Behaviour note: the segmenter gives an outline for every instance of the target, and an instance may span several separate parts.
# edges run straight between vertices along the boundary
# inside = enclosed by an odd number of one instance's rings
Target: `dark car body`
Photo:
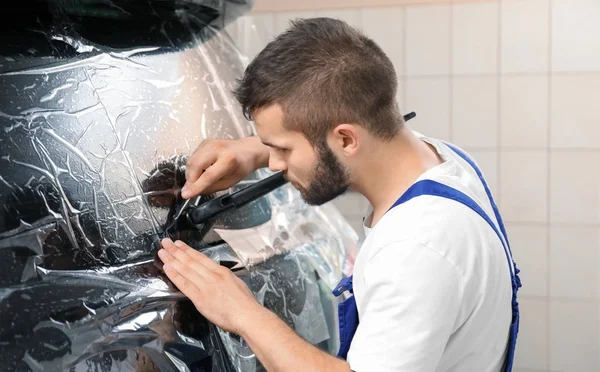
[[[330,294],[338,279],[350,272],[356,248],[354,231],[333,206],[308,207],[288,184],[240,209],[225,214],[199,229],[192,228],[169,233],[165,231],[183,202],[178,192],[183,184],[186,158],[204,138],[234,139],[255,134],[253,124],[244,118],[231,93],[244,68],[242,57],[223,28],[252,8],[244,1],[147,0],[29,1],[14,3],[15,8],[2,10],[0,40],[0,366],[1,371],[234,371],[264,370],[243,340],[214,326],[200,315],[193,306],[163,275],[155,255],[161,237],[179,238],[219,262],[234,266],[262,304],[276,313],[308,341],[329,352],[337,350],[336,299]],[[262,168],[228,191],[234,191],[271,174]],[[211,197],[205,196],[194,201],[201,204]]]

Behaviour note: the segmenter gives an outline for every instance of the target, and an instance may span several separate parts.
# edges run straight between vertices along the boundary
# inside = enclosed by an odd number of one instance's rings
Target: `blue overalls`
[[[483,175],[474,162],[463,151],[452,145],[446,144],[456,153],[467,162],[474,169],[483,185],[487,194],[500,230],[496,226],[493,221],[474,200],[460,191],[432,180],[421,180],[412,185],[394,204],[391,209],[415,197],[422,195],[432,195],[452,199],[470,208],[481,216],[493,228],[503,245],[511,275],[512,291],[512,320],[510,328],[509,345],[504,371],[511,372],[514,359],[517,336],[519,328],[519,308],[517,298],[517,292],[521,285],[519,271],[512,257],[505,229],[497,207]],[[357,306],[353,295],[338,305],[340,341],[339,357],[346,359],[352,339],[359,323]],[[347,290],[353,294],[352,275],[341,280],[333,292],[334,296],[338,296]]]

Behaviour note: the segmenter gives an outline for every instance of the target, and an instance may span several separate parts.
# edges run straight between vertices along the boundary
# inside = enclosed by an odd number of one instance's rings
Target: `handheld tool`
[[[282,186],[288,182],[284,177],[283,172],[278,172],[243,189],[233,193],[225,194],[213,199],[206,201],[199,205],[195,206],[190,206],[192,199],[188,199],[177,213],[167,230],[177,229],[178,230],[193,227],[200,230],[207,222],[230,210],[240,208],[252,202]]]
[[[284,177],[283,172],[279,172],[269,177],[268,177],[232,194],[226,194],[212,200],[206,202],[192,209],[187,213],[189,221],[194,225],[199,225],[225,212],[235,208],[239,208],[271,192],[288,182]]]

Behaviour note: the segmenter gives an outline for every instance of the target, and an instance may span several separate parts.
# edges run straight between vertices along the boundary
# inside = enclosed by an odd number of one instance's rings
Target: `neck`
[[[373,207],[373,214],[369,226],[374,226],[385,213],[394,203],[425,171],[442,163],[443,161],[432,147],[415,136],[409,128],[404,127],[394,139],[384,142],[375,139],[368,149],[369,153],[360,164],[359,171],[355,173],[353,188],[367,198]]]

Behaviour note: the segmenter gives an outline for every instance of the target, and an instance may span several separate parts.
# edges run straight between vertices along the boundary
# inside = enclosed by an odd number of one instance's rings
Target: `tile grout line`
[[[548,56],[547,77],[548,81],[547,94],[547,108],[548,116],[546,139],[547,139],[546,150],[547,157],[546,194],[547,211],[546,218],[546,236],[547,240],[546,245],[546,251],[547,255],[546,260],[547,269],[546,274],[546,283],[547,281],[546,293],[547,297],[546,308],[547,313],[546,322],[547,341],[546,346],[546,368],[551,369],[551,317],[552,317],[551,310],[551,243],[551,176],[551,131],[552,117],[551,113],[552,95],[552,18],[553,0],[548,0],[548,7]]]
[[[454,119],[453,115],[454,111],[454,94],[454,65],[453,61],[454,51],[453,53],[454,45],[454,33],[453,29],[454,19],[453,14],[455,5],[450,3],[449,10],[449,30],[448,34],[449,40],[448,39],[449,47],[448,59],[449,61],[449,72],[448,87],[449,91],[448,102],[448,127],[449,131],[448,138],[449,142],[453,142],[455,137],[454,134]]]
[[[369,4],[367,7],[377,9],[386,9],[398,7],[425,7],[440,6],[454,4],[488,3],[492,3],[498,0],[452,0],[422,1],[414,0],[404,4],[390,4],[386,3],[382,4]],[[271,12],[274,13],[283,13],[306,12],[324,11],[333,12],[343,10],[353,10],[365,8],[365,5],[346,5],[344,6],[327,6],[319,7],[297,8],[291,7],[276,9],[267,9],[251,10],[248,14],[259,14]]]
[[[497,126],[496,131],[497,139],[496,143],[497,147],[496,154],[496,167],[497,165],[496,174],[497,184],[496,186],[498,189],[496,193],[498,201],[498,207],[502,209],[502,201],[503,197],[500,192],[501,188],[500,186],[501,182],[501,147],[502,143],[501,138],[502,133],[501,124],[502,116],[501,111],[501,62],[502,28],[502,6],[501,1],[498,1],[497,10],[498,13],[497,18],[498,23],[497,28],[498,33],[497,38],[497,62],[496,75],[497,87],[496,91],[497,95],[496,100],[497,107],[496,108],[496,124]]]
[[[519,147],[512,146],[508,147],[486,147],[468,146],[464,146],[463,148],[470,151],[493,152],[501,150],[506,153],[511,152],[515,153],[522,152],[540,152],[545,153],[549,150],[547,146],[539,147],[525,147],[527,146]],[[579,148],[572,147],[568,148],[555,148],[549,149],[554,153],[576,153],[574,154],[582,153],[586,154],[591,153],[600,153],[600,148],[589,148],[583,147]]]
[[[401,110],[407,113],[409,112],[407,105],[408,100],[407,99],[408,90],[407,87],[407,42],[407,7],[403,7],[402,10],[402,72],[402,79],[403,83],[402,92],[402,106]]]
[[[473,78],[476,77],[495,77],[498,73],[487,73],[456,73],[452,74],[436,73],[414,74],[410,75],[408,74],[400,77],[415,79],[442,78],[455,77]],[[600,71],[592,70],[588,71],[552,71],[549,73],[553,76],[570,77],[596,75],[600,75]],[[548,71],[526,71],[524,72],[500,72],[500,76],[513,77],[548,76]]]
[[[530,295],[521,295],[520,298],[521,299],[531,300],[543,302],[547,302],[551,301],[559,303],[574,303],[572,302],[591,304],[600,304],[600,300],[595,298],[575,297],[557,296],[553,296],[549,297],[542,295],[528,294]]]

